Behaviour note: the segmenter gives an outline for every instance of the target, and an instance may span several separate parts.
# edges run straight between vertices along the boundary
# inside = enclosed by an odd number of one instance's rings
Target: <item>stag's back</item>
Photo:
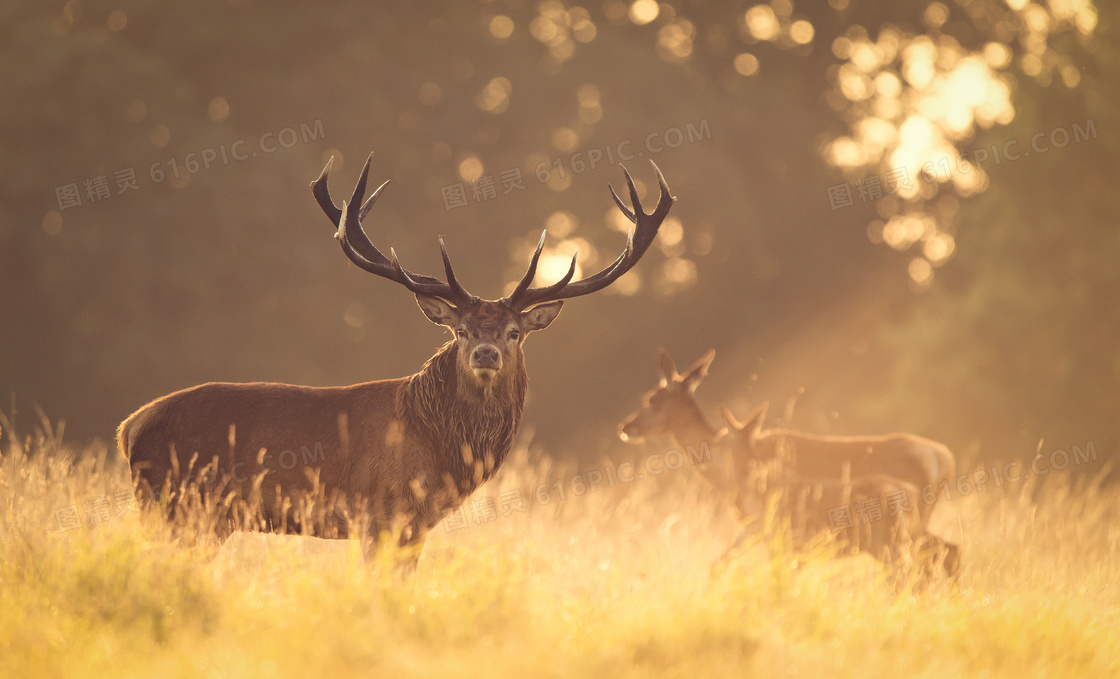
[[[387,435],[397,417],[393,408],[376,408],[377,403],[392,404],[400,379],[342,387],[319,388],[270,383],[209,383],[168,394],[142,407],[123,422],[118,431],[119,446],[135,474],[156,492],[170,479],[177,486],[184,478],[199,483],[213,480],[200,478],[198,470],[216,458],[218,479],[225,479],[227,489],[246,485],[254,475],[265,473],[264,488],[280,485],[288,491],[311,487],[306,470],[320,469],[320,482],[350,492],[374,471],[390,472],[398,457],[391,454],[394,442]],[[362,464],[355,464],[350,451],[363,451]]]

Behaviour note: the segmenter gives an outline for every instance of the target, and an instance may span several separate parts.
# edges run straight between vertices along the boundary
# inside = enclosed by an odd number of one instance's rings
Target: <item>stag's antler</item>
[[[442,236],[439,240],[447,282],[431,276],[410,272],[401,266],[394,250],[390,248],[390,258],[385,257],[372,243],[362,227],[361,222],[389,182],[385,182],[377,188],[365,203],[361,202],[365,194],[372,153],[365,164],[350,201],[344,203],[341,209],[334,204],[328,189],[328,178],[333,162],[333,156],[328,162],[318,179],[311,184],[315,198],[337,229],[335,236],[340,242],[343,250],[349,259],[363,270],[399,283],[415,293],[438,297],[458,306],[470,305],[479,299],[467,291],[457,282]]]
[[[341,209],[334,204],[328,189],[328,179],[333,157],[328,162],[319,178],[311,184],[316,200],[337,229],[335,236],[348,258],[363,270],[399,283],[415,293],[439,297],[457,306],[472,305],[478,298],[465,290],[456,279],[443,239],[439,239],[447,282],[431,276],[410,272],[401,266],[394,250],[390,248],[391,257],[387,258],[374,246],[362,227],[361,222],[389,182],[381,184],[363,204],[372,154],[364,166],[350,201],[344,203]],[[659,200],[653,212],[647,215],[643,210],[630,174],[623,168],[634,211],[627,208],[610,186],[610,192],[616,204],[635,226],[629,233],[625,250],[610,266],[587,278],[571,283],[578,254],[573,258],[567,274],[554,284],[538,288],[529,288],[535,276],[546,233],[542,235],[525,275],[512,294],[500,301],[515,311],[521,311],[542,303],[589,294],[608,286],[632,268],[653,242],[660,226],[675,201],[659,168],[651,161],[660,185]]]
[[[610,192],[617,206],[635,226],[629,232],[625,250],[613,263],[592,276],[575,282],[570,282],[574,274],[577,254],[573,258],[567,274],[551,286],[530,288],[544,244],[545,233],[543,233],[525,275],[513,293],[501,301],[514,310],[520,311],[545,302],[585,295],[605,288],[632,268],[653,242],[660,226],[676,199],[672,196],[663,176],[656,164],[651,160],[651,164],[656,172],[660,188],[659,200],[653,212],[647,215],[643,210],[632,179],[626,168],[622,168],[628,185],[633,211],[626,207],[611,187]]]

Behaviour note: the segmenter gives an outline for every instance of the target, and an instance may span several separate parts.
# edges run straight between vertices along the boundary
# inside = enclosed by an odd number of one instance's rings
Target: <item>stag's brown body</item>
[[[414,376],[339,387],[317,388],[274,383],[210,383],[169,394],[145,406],[122,423],[118,442],[142,481],[154,489],[192,480],[205,490],[222,487],[247,497],[254,475],[265,473],[261,488],[266,494],[278,485],[289,496],[314,489],[307,470],[318,469],[318,483],[370,504],[366,509],[385,529],[392,515],[413,517],[408,532],[430,528],[496,471],[506,457],[519,424],[527,383],[523,354],[518,347],[516,365],[507,378],[485,390],[459,382],[455,343],[448,343]],[[271,524],[301,530],[299,518],[274,516],[274,503],[265,501],[260,510]],[[200,468],[216,459],[217,465],[205,473]],[[188,462],[198,455],[192,470]]]
[[[388,258],[371,243],[360,222],[389,182],[385,182],[363,204],[370,165],[367,160],[350,200],[340,208],[331,199],[327,185],[331,161],[312,185],[315,198],[335,228],[335,235],[348,259],[361,269],[401,285],[413,293],[420,308],[431,321],[452,331],[453,338],[419,372],[408,377],[326,389],[271,383],[238,384],[210,383],[170,394],[145,406],[121,423],[118,441],[141,491],[172,501],[195,489],[216,494],[236,493],[258,506],[268,528],[305,532],[311,520],[298,514],[300,493],[330,494],[334,529],[321,530],[325,537],[345,537],[353,533],[347,517],[367,516],[372,546],[385,530],[398,530],[401,543],[421,544],[427,531],[497,471],[507,455],[519,425],[527,383],[522,345],[529,333],[549,326],[561,309],[564,299],[590,294],[608,286],[636,264],[655,239],[661,223],[675,201],[655,164],[661,194],[652,214],[643,212],[631,175],[624,171],[634,211],[629,210],[611,189],[615,203],[635,226],[629,233],[625,250],[611,265],[588,277],[574,282],[575,256],[565,276],[549,286],[532,287],[545,238],[543,233],[525,274],[510,296],[488,301],[469,294],[457,280],[446,249],[440,239],[446,280],[405,270],[392,250]]]

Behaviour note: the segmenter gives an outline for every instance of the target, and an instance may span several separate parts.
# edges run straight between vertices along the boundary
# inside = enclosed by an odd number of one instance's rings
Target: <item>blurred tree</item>
[[[1112,164],[1116,10],[1085,2],[889,1],[656,3],[466,2],[268,6],[246,0],[190,6],[72,0],[60,6],[0,1],[0,97],[10,104],[0,108],[0,305],[0,389],[68,419],[78,436],[102,435],[147,398],[206,380],[273,380],[329,385],[401,375],[416,369],[444,336],[416,312],[407,296],[347,267],[305,185],[334,154],[336,185],[348,188],[366,151],[375,150],[374,177],[394,181],[366,223],[377,244],[393,245],[410,268],[439,272],[435,235],[444,233],[468,286],[494,298],[524,268],[527,247],[547,224],[550,258],[581,250],[581,267],[599,266],[622,245],[621,226],[603,184],[619,181],[620,153],[644,191],[653,176],[641,160],[655,156],[680,201],[653,252],[617,291],[569,304],[557,326],[530,341],[534,385],[525,418],[551,450],[592,457],[609,449],[615,424],[651,379],[654,351],[665,344],[684,362],[712,345],[721,350],[706,395],[731,404],[806,391],[793,415],[806,427],[844,431],[911,428],[954,444],[1018,451],[1030,439],[1118,441],[1111,419],[1119,361],[1111,346],[1115,202],[1099,189]],[[961,172],[955,154],[1090,121],[1100,136],[1038,157]],[[913,189],[893,188],[887,175],[901,166]],[[837,205],[830,187],[850,190],[850,205]],[[467,204],[450,208],[446,192],[457,187]],[[61,209],[73,184],[82,204]],[[238,141],[250,157],[227,161]]]
[[[1117,88],[1120,78],[1117,55],[1118,8],[1102,6],[1098,33],[1090,49],[1066,37],[1054,46],[1078,65],[1076,88],[1019,73],[1016,120],[976,141],[976,148],[1011,145],[1019,159],[988,166],[992,187],[980,196],[961,203],[956,219],[959,232],[958,256],[945,272],[945,281],[919,302],[898,329],[893,349],[896,359],[894,403],[924,403],[920,413],[907,418],[934,418],[959,441],[987,437],[986,456],[1023,455],[1045,437],[1043,453],[1092,440],[1111,455],[1120,436],[1113,414],[1120,408],[1120,313],[1114,301],[1120,293],[1114,261],[1120,258],[1120,233],[1116,228],[1120,203],[1106,185],[1117,177]]]

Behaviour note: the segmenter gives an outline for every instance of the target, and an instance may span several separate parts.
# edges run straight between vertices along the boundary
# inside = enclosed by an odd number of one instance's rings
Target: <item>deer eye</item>
[[[466,331],[463,329],[457,329],[456,334],[459,339],[467,339],[468,335]]]
[[[509,338],[511,341],[515,341],[519,339],[520,333],[519,331],[515,329],[516,330],[511,330],[509,334]]]

